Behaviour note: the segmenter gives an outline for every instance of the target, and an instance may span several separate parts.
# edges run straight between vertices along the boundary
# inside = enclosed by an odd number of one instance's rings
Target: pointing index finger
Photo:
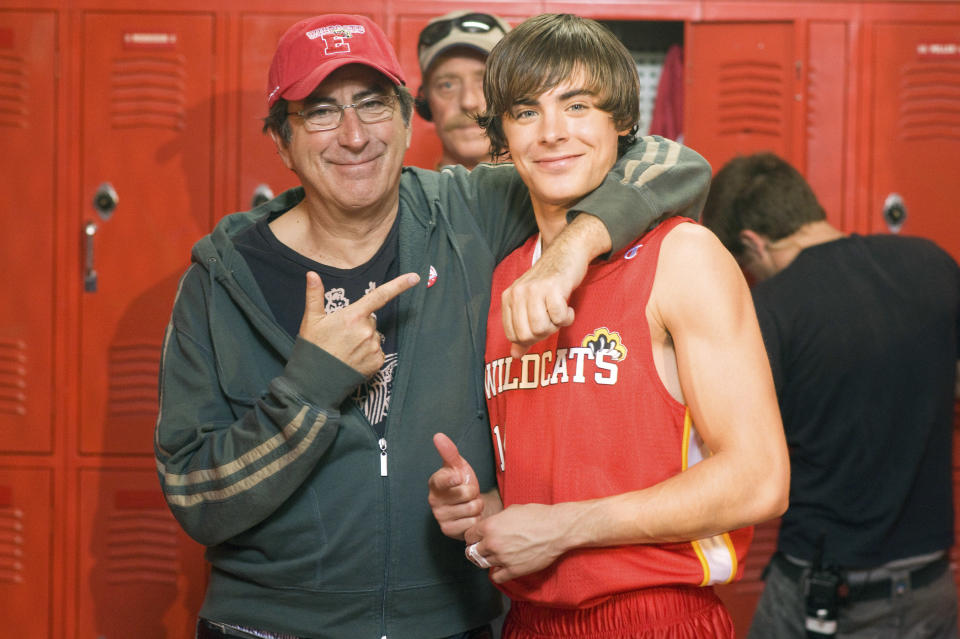
[[[415,273],[407,273],[387,282],[371,291],[355,302],[351,306],[364,315],[368,315],[380,309],[397,296],[417,284],[421,278]]]

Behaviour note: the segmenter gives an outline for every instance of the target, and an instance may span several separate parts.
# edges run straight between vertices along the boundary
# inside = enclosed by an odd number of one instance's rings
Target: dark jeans
[[[226,631],[202,618],[198,620],[196,635],[196,639],[255,639],[259,636],[256,632],[250,633],[235,633],[232,631]],[[492,627],[489,624],[484,626],[478,627],[464,633],[452,635],[443,639],[493,639]],[[287,637],[284,635],[278,635],[282,637]]]

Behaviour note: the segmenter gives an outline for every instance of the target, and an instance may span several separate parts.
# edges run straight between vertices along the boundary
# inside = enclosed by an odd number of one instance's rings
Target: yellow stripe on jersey
[[[737,573],[738,565],[736,552],[731,538],[727,532],[722,534],[690,542],[702,566],[704,576],[699,586],[732,582]],[[711,454],[709,450],[699,436],[693,424],[689,406],[685,410],[681,456],[681,471],[685,471]]]

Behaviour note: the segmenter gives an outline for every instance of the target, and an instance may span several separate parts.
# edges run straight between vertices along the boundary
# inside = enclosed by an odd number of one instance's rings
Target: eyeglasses
[[[318,132],[336,129],[342,121],[344,109],[353,108],[359,120],[367,125],[388,120],[392,117],[397,99],[396,95],[375,95],[360,100],[355,103],[343,105],[335,104],[319,104],[300,111],[289,111],[287,115],[297,115],[303,119],[305,127],[308,132]]]
[[[434,22],[427,25],[420,34],[418,44],[418,50],[432,46],[447,36],[454,26],[464,33],[485,33],[495,29],[504,30],[493,16],[480,13],[474,13],[454,18]]]

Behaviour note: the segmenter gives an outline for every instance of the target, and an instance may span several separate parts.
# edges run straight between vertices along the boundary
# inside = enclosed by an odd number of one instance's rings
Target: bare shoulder
[[[749,298],[749,291],[742,273],[735,260],[711,231],[698,224],[680,224],[669,232],[664,238],[659,259],[654,287],[654,294],[665,316],[686,316],[696,308],[709,308],[718,309]]]
[[[713,232],[699,224],[685,223],[678,225],[669,231],[663,240],[658,271],[658,276],[661,270],[679,270],[684,272],[692,270],[709,279],[714,271],[719,269],[721,273],[730,272],[739,274],[740,270],[735,261]]]

